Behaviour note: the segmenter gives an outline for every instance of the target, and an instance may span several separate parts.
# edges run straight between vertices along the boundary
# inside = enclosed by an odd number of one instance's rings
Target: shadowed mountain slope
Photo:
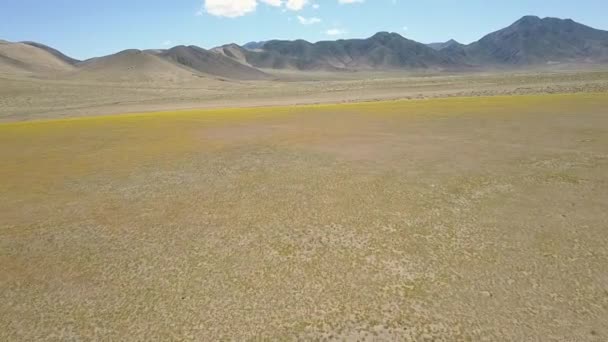
[[[224,56],[234,60],[244,65],[251,66],[247,61],[247,55],[246,57],[247,52],[244,47],[240,47],[239,45],[235,44],[228,44],[222,46],[211,49],[210,51]]]
[[[250,80],[269,79],[270,76],[259,70],[243,64],[239,62],[236,58],[229,58],[222,54],[213,52],[194,46],[177,46],[158,54],[161,58],[202,73],[234,79],[245,80]]]
[[[525,65],[544,64],[552,62],[600,62],[608,60],[608,31],[599,30],[577,23],[570,19],[542,18],[527,15],[506,28],[487,35],[478,41],[465,48],[467,58],[469,62],[480,65]]]
[[[475,66],[482,67],[493,67],[498,66],[513,67],[562,62],[574,62],[601,63],[608,62],[608,31],[599,30],[577,23],[570,19],[544,18],[525,16],[508,27],[492,33],[469,45],[463,45],[454,40],[426,45],[409,40],[395,33],[381,32],[367,39],[353,39],[310,43],[304,40],[286,41],[276,40],[265,42],[260,49],[253,51],[244,48],[242,52],[248,64],[263,68],[310,70],[315,69],[420,69],[433,68],[437,69]]]
[[[275,40],[266,42],[263,46],[262,51],[253,51],[242,49],[248,63],[256,67],[281,69],[290,68],[301,70],[326,69],[387,69],[410,68],[443,68],[455,66],[454,62],[448,57],[443,55],[423,44],[405,38],[396,33],[380,32],[367,39],[352,39],[311,43],[303,40],[287,41]]]

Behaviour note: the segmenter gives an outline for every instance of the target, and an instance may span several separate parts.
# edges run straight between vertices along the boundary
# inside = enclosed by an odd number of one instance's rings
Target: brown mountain
[[[82,62],[77,65],[77,72],[71,76],[74,77],[107,81],[128,81],[141,82],[164,81],[184,81],[194,78],[192,72],[159,57],[139,50],[126,50],[115,54],[92,59]]]
[[[59,73],[72,71],[74,67],[54,54],[44,49],[24,43],[15,43],[4,41],[0,41],[0,72],[4,73],[19,74],[38,74]]]
[[[26,41],[21,43],[25,44],[30,45],[46,51],[63,61],[68,64],[73,65],[74,65],[81,61],[76,59],[72,58],[53,48],[46,45],[39,43]]]
[[[247,62],[247,53],[246,48],[240,46],[236,44],[229,44],[211,49],[210,51],[224,56],[234,60],[244,65],[252,66]]]
[[[270,75],[250,66],[245,65],[234,59],[221,54],[216,53],[194,46],[177,46],[159,54],[159,57],[177,64],[184,67],[206,74],[233,79],[246,80],[270,79]]]

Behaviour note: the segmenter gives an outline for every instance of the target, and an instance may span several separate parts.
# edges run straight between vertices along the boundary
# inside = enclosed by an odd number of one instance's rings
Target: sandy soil
[[[602,69],[582,71],[562,70],[524,71],[517,73],[487,73],[446,75],[440,74],[374,73],[307,73],[287,72],[275,73],[276,81],[235,81],[207,78],[198,78],[194,81],[172,82],[168,79],[183,79],[175,74],[165,75],[164,82],[154,81],[148,77],[149,82],[110,82],[88,77],[82,72],[75,75],[48,76],[44,79],[4,74],[0,74],[0,121],[13,121],[37,119],[182,109],[289,105],[300,104],[334,103],[461,96],[474,96],[590,92],[608,92],[608,71]]]
[[[0,341],[64,340],[226,340],[557,341],[606,341],[608,337],[608,120],[608,94],[594,94],[460,98],[334,105],[175,112],[145,115],[127,115],[0,125],[0,319]],[[145,101],[151,100],[154,91],[131,89]],[[5,119],[35,118],[34,112],[10,115],[4,114]],[[108,105],[101,102],[87,104],[90,109]],[[413,85],[396,82],[406,89]]]

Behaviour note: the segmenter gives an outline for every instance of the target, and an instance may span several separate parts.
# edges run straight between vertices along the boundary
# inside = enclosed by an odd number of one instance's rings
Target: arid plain
[[[213,80],[202,91],[200,86],[114,85],[78,80],[59,81],[14,77],[1,79],[0,170],[0,340],[290,340],[299,339],[390,340],[541,340],[602,341],[608,339],[608,178],[608,72],[571,70],[462,75],[419,75],[367,78],[321,75],[319,80],[300,79],[297,74],[278,74],[281,80],[241,82]],[[229,104],[232,109],[210,108],[166,112],[117,114],[183,108],[222,107]]]
[[[569,66],[558,69],[507,70],[466,73],[384,71],[362,72],[307,72],[264,70],[273,76],[271,80],[243,81],[213,77],[196,77],[191,74],[176,74],[172,71],[166,71],[152,79],[145,70],[130,70],[128,62],[115,70],[106,68],[99,72],[47,74],[43,77],[33,77],[28,74],[0,74],[0,122],[39,119],[184,109],[292,105],[454,97],[594,92],[608,92],[608,69],[602,66],[590,67]]]

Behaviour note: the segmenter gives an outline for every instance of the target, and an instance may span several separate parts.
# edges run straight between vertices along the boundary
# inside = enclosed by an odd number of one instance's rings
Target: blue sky
[[[477,40],[485,34],[508,25],[520,17],[529,14],[569,18],[593,27],[608,30],[608,0],[602,0],[520,0],[498,1],[476,0],[227,0],[18,0],[0,0],[0,39],[12,41],[32,40],[52,46],[71,56],[82,59],[113,53],[128,48],[159,48],[183,44],[208,48],[232,42],[243,43],[256,40],[301,38],[312,41],[370,36],[379,31],[392,31],[424,43],[454,39],[467,43]]]

